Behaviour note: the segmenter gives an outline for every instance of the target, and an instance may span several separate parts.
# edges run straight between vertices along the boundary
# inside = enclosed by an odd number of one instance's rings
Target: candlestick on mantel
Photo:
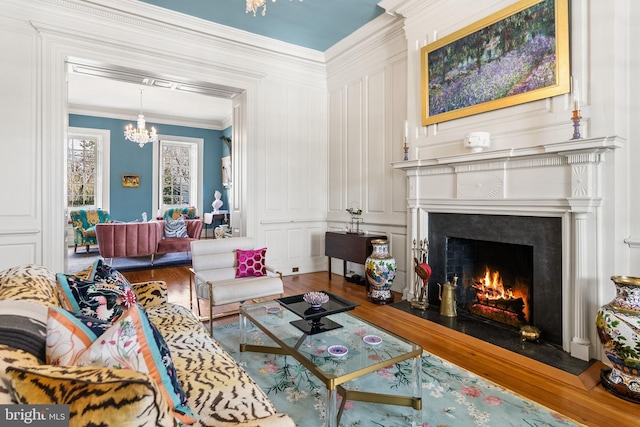
[[[580,115],[580,111],[579,111],[576,103],[574,103],[574,107],[573,114],[571,119],[573,123],[574,131],[571,140],[576,140],[581,139],[580,130],[580,121],[582,117]]]
[[[408,122],[409,121],[405,120],[405,132],[403,145],[404,155],[404,159],[405,161],[408,160],[408,145],[407,140],[408,142],[408,135],[409,131],[408,126]]]
[[[579,86],[578,79],[572,76],[571,81],[571,89],[573,97],[573,114],[571,119],[573,122],[574,132],[571,140],[581,139],[580,130],[580,119],[581,119],[579,107]]]

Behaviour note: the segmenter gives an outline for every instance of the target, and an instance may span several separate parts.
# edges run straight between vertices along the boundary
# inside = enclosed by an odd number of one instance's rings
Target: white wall
[[[390,243],[390,252],[398,264],[398,273],[393,285],[393,290],[402,291],[407,279],[406,268],[408,259],[406,233],[406,179],[403,173],[393,169],[392,162],[403,160],[403,145],[406,115],[407,72],[405,39],[402,29],[402,20],[385,15],[379,19],[383,27],[365,36],[368,28],[355,35],[360,41],[353,43],[348,39],[331,48],[327,53],[328,90],[329,94],[328,140],[328,212],[327,217],[329,230],[345,230],[345,224],[351,221],[346,209],[358,205],[362,210],[363,224],[360,229],[370,234],[385,234]],[[337,259],[332,261],[332,272],[343,275],[343,263]],[[363,266],[348,263],[347,269],[363,275]]]
[[[638,142],[640,138],[640,129],[637,122],[640,117],[640,82],[637,77],[640,69],[640,54],[637,47],[640,40],[640,25],[631,25],[629,29],[629,43],[627,47],[630,55],[628,65],[629,69],[628,112],[628,120],[629,152],[626,160],[628,167],[629,175],[623,188],[622,196],[629,200],[629,210],[631,214],[629,218],[623,212],[621,218],[616,218],[616,224],[619,224],[620,230],[615,234],[623,236],[627,234],[630,247],[630,256],[627,264],[619,270],[621,274],[640,276],[640,170],[637,166],[640,156],[640,146]],[[637,22],[640,17],[640,3],[635,1],[629,1],[629,8],[630,22]],[[616,255],[627,261],[626,250],[623,246]],[[627,218],[630,224],[625,223]]]
[[[65,270],[65,133],[67,122],[65,58],[74,57],[226,85],[245,90],[244,129],[238,131],[238,146],[234,147],[234,173],[238,174],[240,186],[234,187],[235,202],[241,207],[241,233],[256,237],[258,243],[268,246],[268,262],[288,273],[293,266],[305,271],[323,268],[324,255],[318,243],[323,236],[326,210],[326,78],[322,53],[240,33],[241,42],[229,41],[234,31],[168,12],[143,3],[117,0],[87,2],[38,0],[28,2],[7,0],[0,11],[0,52],[4,77],[1,84],[0,116],[3,122],[0,131],[3,148],[0,165],[5,184],[0,192],[3,201],[0,213],[0,268],[23,263],[38,263],[57,271]]]

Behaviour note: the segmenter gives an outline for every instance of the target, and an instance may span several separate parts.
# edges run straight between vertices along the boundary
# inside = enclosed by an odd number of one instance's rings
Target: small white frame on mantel
[[[563,288],[563,348],[579,359],[590,360],[594,351],[593,343],[598,340],[593,317],[600,280],[594,266],[602,265],[604,255],[601,249],[590,247],[590,242],[598,242],[603,232],[604,225],[593,217],[602,204],[602,188],[606,186],[606,175],[600,166],[605,160],[605,155],[623,146],[625,141],[616,136],[608,136],[543,144],[526,148],[495,150],[397,162],[392,163],[393,167],[406,173],[408,181],[408,219],[407,242],[417,241],[428,236],[428,216],[430,212],[449,213],[469,213],[493,215],[551,216],[563,218],[562,284]],[[409,300],[413,298],[411,285],[406,287],[403,297]]]

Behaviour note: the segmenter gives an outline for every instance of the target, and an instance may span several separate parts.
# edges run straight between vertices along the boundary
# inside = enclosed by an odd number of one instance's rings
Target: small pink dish
[[[328,347],[327,351],[331,356],[336,357],[342,357],[348,354],[348,348],[344,346],[340,345],[333,345],[329,347]]]
[[[382,339],[378,336],[374,335],[367,335],[363,337],[363,341],[368,344],[374,346],[376,346],[382,343]]]
[[[267,313],[272,314],[276,314],[280,312],[281,311],[281,307],[277,306],[271,306],[266,308]]]

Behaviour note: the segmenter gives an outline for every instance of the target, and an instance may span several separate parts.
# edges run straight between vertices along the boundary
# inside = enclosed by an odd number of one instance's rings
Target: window
[[[168,208],[183,206],[202,206],[202,191],[198,184],[202,179],[202,156],[198,153],[202,153],[203,139],[169,136],[160,137],[160,143],[155,145],[154,156],[158,156],[154,161],[154,174],[157,178],[157,182],[154,186],[154,203],[159,209],[158,216]]]
[[[108,209],[109,180],[108,149],[110,136],[109,131],[98,129],[69,128],[67,143],[67,205],[68,209],[81,208],[99,208]]]
[[[162,199],[164,205],[191,205],[191,195],[196,193],[191,188],[193,180],[192,177],[193,152],[195,148],[187,144],[181,144],[168,142],[161,145],[162,183]]]

